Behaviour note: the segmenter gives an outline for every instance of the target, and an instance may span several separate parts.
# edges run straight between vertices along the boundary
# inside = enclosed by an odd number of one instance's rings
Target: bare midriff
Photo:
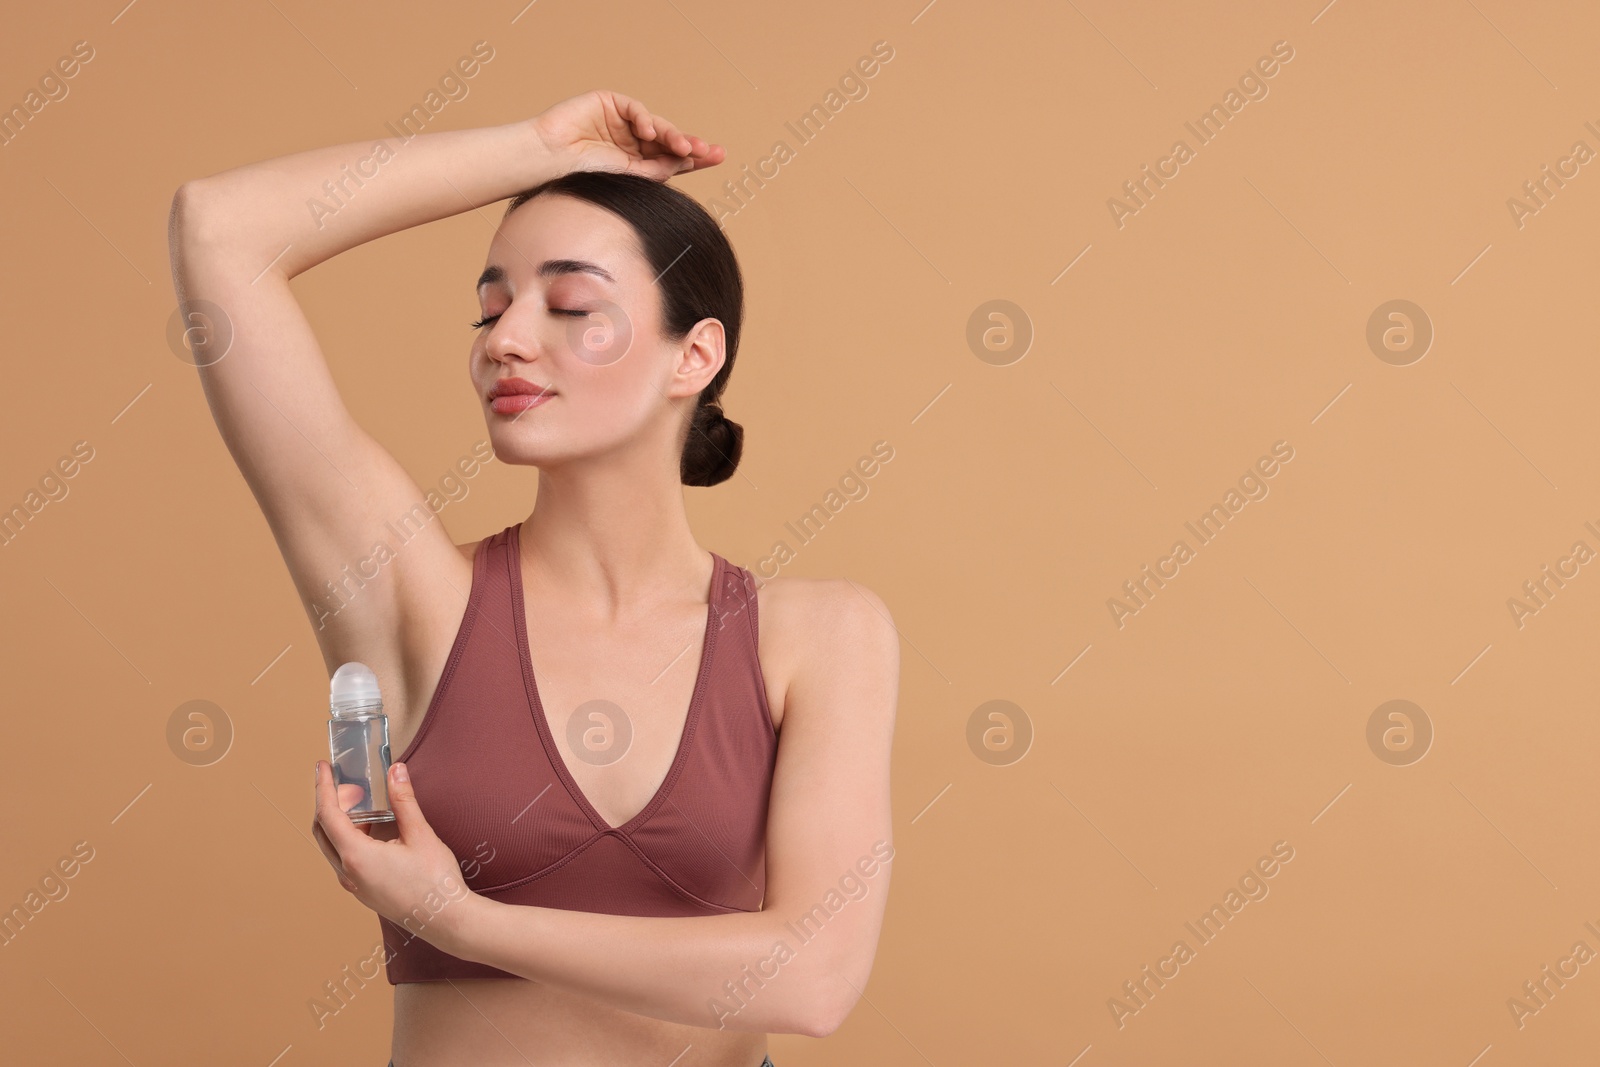
[[[539,983],[518,979],[460,979],[449,981],[405,983],[395,986],[392,1059],[396,1067],[525,1067],[609,1067],[692,1063],[699,1067],[758,1067],[767,1053],[766,1033],[692,1026],[638,1015]]]

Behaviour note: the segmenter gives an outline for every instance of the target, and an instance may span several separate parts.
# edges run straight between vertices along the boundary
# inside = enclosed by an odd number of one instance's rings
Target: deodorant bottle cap
[[[330,709],[336,717],[348,716],[370,709],[381,709],[382,702],[376,676],[370,668],[360,662],[348,662],[339,667],[332,677],[330,687]]]

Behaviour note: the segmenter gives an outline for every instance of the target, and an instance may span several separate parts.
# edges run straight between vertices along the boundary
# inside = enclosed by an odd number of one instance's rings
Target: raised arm
[[[659,179],[720,160],[629,97],[597,90],[563,102],[532,119],[501,126],[348,143],[253,164],[185,183],[175,194],[169,227],[174,289],[194,335],[202,387],[221,435],[264,513],[316,630],[329,670],[348,659],[397,663],[398,619],[418,592],[420,575],[438,575],[462,560],[414,481],[386,450],[356,424],[339,396],[317,341],[290,287],[289,279],[346,249],[382,236],[502,200],[551,177],[576,169],[629,170]],[[408,532],[404,550],[385,563],[345,610],[330,611],[329,582],[337,583],[395,537],[385,532],[389,523]],[[335,214],[308,207],[314,199],[328,203],[331,188],[343,204]],[[402,374],[406,352],[384,359],[384,370]]]

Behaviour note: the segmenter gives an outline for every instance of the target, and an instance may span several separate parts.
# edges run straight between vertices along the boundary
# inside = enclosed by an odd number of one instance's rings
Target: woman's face
[[[483,408],[496,455],[503,461],[552,467],[573,459],[634,450],[642,457],[677,463],[677,433],[698,392],[709,382],[721,360],[705,361],[708,350],[720,349],[720,323],[669,345],[660,337],[660,292],[630,224],[604,208],[564,195],[544,194],[522,204],[503,221],[492,241],[478,292],[483,322],[473,341],[469,372]],[[525,382],[523,394],[504,392],[507,380]]]

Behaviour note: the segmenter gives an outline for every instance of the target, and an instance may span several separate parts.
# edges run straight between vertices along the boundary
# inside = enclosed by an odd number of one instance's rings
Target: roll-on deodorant
[[[390,764],[387,722],[376,677],[371,669],[359,662],[349,662],[338,668],[331,679],[329,733],[331,757],[335,786],[358,786],[362,795],[344,809],[352,822],[359,824],[396,820],[387,795],[387,774]],[[341,803],[348,803],[351,790],[341,790]]]

